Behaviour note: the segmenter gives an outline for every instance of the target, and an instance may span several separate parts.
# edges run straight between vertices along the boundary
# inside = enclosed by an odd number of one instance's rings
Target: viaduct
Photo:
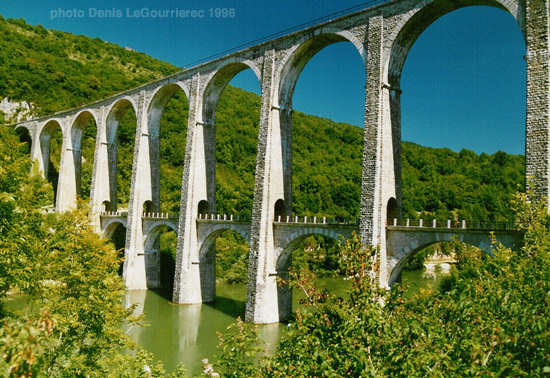
[[[356,230],[366,243],[378,246],[379,284],[386,287],[394,282],[407,258],[417,250],[455,235],[461,240],[489,251],[491,247],[488,230],[473,230],[470,225],[400,226],[390,220],[399,219],[402,198],[401,161],[400,77],[408,52],[419,35],[438,18],[459,8],[476,5],[492,6],[509,12],[516,20],[527,46],[526,171],[536,195],[550,196],[550,135],[549,3],[545,0],[392,0],[345,15],[218,58],[102,100],[73,109],[20,123],[15,127],[28,129],[33,142],[31,154],[43,174],[47,174],[51,133],[54,128],[62,129],[63,141],[55,210],[62,212],[74,207],[80,190],[81,142],[84,126],[92,118],[96,121],[97,131],[91,193],[92,216],[99,230],[107,236],[118,223],[126,227],[124,279],[128,289],[144,289],[158,285],[158,227],[168,226],[178,233],[177,257],[173,301],[182,304],[200,303],[214,299],[214,239],[220,232],[230,229],[242,234],[250,244],[246,312],[246,320],[258,323],[270,323],[285,319],[290,314],[290,291],[277,286],[276,277],[288,269],[290,252],[297,243],[312,234],[349,237]],[[362,58],[366,74],[361,206],[359,223],[344,224],[292,216],[291,170],[292,152],[292,95],[301,70],[315,54],[327,46],[339,42],[351,42]],[[261,105],[252,218],[250,222],[215,215],[215,154],[216,108],[223,89],[235,75],[245,69],[251,69],[261,85]],[[183,91],[189,102],[187,137],[179,216],[175,218],[159,213],[159,144],[160,118],[164,107],[175,91]],[[129,208],[127,213],[116,212],[116,177],[117,127],[125,111],[132,107],[137,118]],[[497,239],[507,246],[517,243],[520,236],[510,231],[496,231]]]

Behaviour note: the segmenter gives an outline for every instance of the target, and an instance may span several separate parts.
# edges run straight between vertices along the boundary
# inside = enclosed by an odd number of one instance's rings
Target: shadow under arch
[[[160,241],[161,234],[168,232],[174,232],[177,236],[177,226],[169,222],[162,222],[162,221],[145,231],[146,233],[146,237],[144,243],[144,250],[146,281],[148,289],[160,289],[162,286],[161,276]]]
[[[32,145],[33,141],[31,135],[31,133],[29,129],[23,125],[19,125],[15,127],[15,132],[19,139],[20,143],[22,143],[26,146],[21,151],[30,156],[32,149]]]
[[[249,248],[250,236],[245,232],[236,228],[227,227],[226,225],[220,225],[205,237],[200,246],[199,253],[199,259],[200,283],[202,299],[202,303],[210,303],[217,301],[216,294],[216,239],[223,234],[227,232],[233,232],[238,234],[245,240]],[[230,316],[244,316],[245,303],[243,302],[227,298],[220,298],[225,304],[232,303],[237,307],[233,308],[225,305],[215,307]]]
[[[123,261],[125,253],[125,245],[126,233],[127,225],[125,220],[117,220],[113,221],[106,226],[103,232],[103,238],[110,240],[113,244],[115,249],[119,255],[122,259],[119,266],[119,275],[122,276],[124,275],[123,266],[124,266]]]
[[[108,175],[109,189],[109,198],[100,198],[101,202],[108,200],[111,204],[112,211],[117,211],[119,202],[118,193],[119,186],[118,177],[118,166],[120,142],[118,137],[120,124],[130,108],[134,116],[137,114],[136,105],[130,97],[124,97],[115,101],[107,111],[105,135],[102,143],[105,143],[107,148]],[[134,125],[134,131],[138,126]],[[129,142],[133,144],[134,140]]]
[[[83,182],[82,184],[83,162],[83,139],[86,132],[93,122],[96,130],[96,134],[93,141],[97,140],[97,135],[99,128],[97,127],[98,123],[95,115],[90,110],[82,110],[76,117],[70,129],[72,152],[75,176],[75,185],[77,197],[82,198],[83,195],[82,190]],[[95,142],[94,144],[94,154],[95,152]],[[92,157],[92,163],[93,161],[93,154]],[[91,181],[91,174],[90,179]]]
[[[489,6],[503,10],[512,15],[517,22],[525,41],[526,39],[526,33],[523,10],[518,4],[513,1],[507,0],[466,0],[462,1],[446,0],[432,0],[430,3],[421,8],[415,13],[411,15],[397,31],[390,49],[387,53],[389,60],[387,63],[387,71],[388,81],[391,87],[400,88],[400,80],[403,67],[409,52],[417,39],[430,25],[443,16],[455,10],[471,6]]]
[[[319,235],[338,241],[341,241],[330,234],[320,233],[304,233],[291,241],[282,250],[276,262],[276,269],[277,277],[281,280],[277,285],[277,296],[279,316],[279,322],[287,322],[292,317],[292,290],[289,285],[289,280],[290,278],[289,273],[292,263],[292,253],[296,248],[296,247],[310,236]]]

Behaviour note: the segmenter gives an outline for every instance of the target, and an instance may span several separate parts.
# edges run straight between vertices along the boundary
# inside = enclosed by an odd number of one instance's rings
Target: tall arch
[[[294,93],[300,91],[300,77],[307,77],[309,72],[315,72],[315,83],[324,81],[328,84],[322,96],[309,90],[307,98],[336,98],[341,91],[354,92],[359,104],[357,121],[361,127],[364,117],[364,89],[366,70],[366,52],[362,42],[350,32],[331,28],[324,28],[315,31],[313,36],[308,34],[291,49],[282,60],[278,70],[279,80],[278,89],[279,119],[283,144],[288,150],[283,152],[284,160],[284,191],[285,215],[291,215],[293,211],[298,215],[336,216],[345,218],[359,216],[360,192],[353,189],[361,186],[361,164],[362,130],[328,120],[317,123],[317,128],[312,131],[301,115],[293,114],[295,106]],[[345,67],[356,76],[355,87],[349,82],[343,87],[333,86],[336,83],[323,80],[321,70],[336,69],[322,63],[329,61],[332,55],[344,52],[349,59]],[[314,148],[307,143],[313,144],[321,140],[330,147],[321,155],[308,153]],[[330,139],[339,139],[349,146],[345,151],[331,149]],[[337,166],[343,169],[336,169],[329,173],[316,171],[315,166]],[[294,202],[293,188],[302,195],[308,197]],[[343,167],[342,161],[356,161],[356,165]],[[311,204],[304,208],[296,208],[296,202]],[[324,104],[328,110],[333,105],[334,100]],[[333,180],[336,175],[340,180]],[[304,161],[308,162],[305,169]],[[329,76],[330,71],[324,71]]]
[[[387,75],[389,84],[394,87],[399,88],[400,84],[401,73],[408,54],[414,43],[423,32],[439,18],[455,10],[470,6],[481,5],[490,6],[507,11],[516,19],[525,39],[526,36],[524,10],[518,6],[518,2],[507,0],[465,0],[460,2],[449,0],[433,0],[428,4],[411,12],[400,22],[400,27],[396,29],[392,38],[393,42],[387,53],[388,58],[387,65]]]
[[[94,161],[95,143],[98,128],[95,115],[90,110],[84,110],[77,115],[71,127],[72,157],[74,166],[76,195],[81,198],[89,196],[92,169],[92,165]],[[84,183],[87,188],[87,193],[83,193],[82,188]],[[83,173],[86,177],[83,183]]]
[[[167,196],[168,194],[163,186],[179,186],[182,174],[184,154],[178,152],[184,150],[187,125],[188,99],[188,90],[184,84],[179,82],[171,82],[160,87],[154,92],[147,109],[147,125],[151,191],[154,212],[175,212],[179,204],[179,198],[171,202],[175,203],[171,205],[163,202],[169,202]],[[172,126],[176,129],[161,131],[161,124]],[[165,121],[165,115],[171,116],[170,124]],[[167,133],[171,134],[169,138],[161,137]],[[171,155],[178,155],[178,159]]]
[[[278,101],[281,108],[292,109],[292,97],[296,84],[301,72],[309,61],[319,52],[326,47],[335,43],[342,42],[350,42],[356,48],[362,59],[364,64],[366,60],[366,52],[362,43],[353,35],[350,32],[331,29],[321,29],[315,30],[315,34],[312,38],[308,35],[293,49],[291,49],[283,59],[278,72],[279,80]]]
[[[61,157],[61,153],[63,133],[63,129],[59,120],[54,119],[48,121],[40,130],[38,140],[40,144],[41,159],[39,162],[39,168],[43,173],[45,178],[52,184],[53,190],[54,206],[57,202],[57,190]],[[55,149],[53,157],[52,155],[52,149]]]
[[[128,189],[121,188],[120,181],[124,180],[129,182],[131,173],[131,161],[122,161],[122,155],[133,157],[133,151],[136,126],[136,105],[131,97],[123,97],[118,99],[108,108],[105,123],[104,139],[101,142],[99,148],[97,173],[101,178],[96,180],[97,184],[95,196],[95,200],[100,204],[108,200],[111,204],[111,209],[114,211],[118,210],[120,205],[127,206],[127,202],[124,198],[129,196]],[[126,194],[120,193],[121,189],[126,190]]]

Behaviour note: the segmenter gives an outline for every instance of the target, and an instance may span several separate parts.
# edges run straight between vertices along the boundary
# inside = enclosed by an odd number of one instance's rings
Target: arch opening
[[[420,10],[403,26],[392,47],[388,64],[388,83],[397,90],[390,100],[393,128],[401,130],[405,142],[401,142],[399,177],[403,176],[401,204],[403,218],[444,221],[510,221],[514,217],[508,205],[518,187],[524,188],[525,170],[524,145],[526,63],[523,59],[525,52],[525,41],[513,11],[502,6],[500,1],[473,1],[457,2],[438,0]]]
[[[152,191],[152,200],[155,212],[174,213],[179,211],[181,194],[182,176],[184,167],[189,106],[186,90],[180,83],[171,83],[165,85],[158,90],[151,101],[148,111],[148,137],[151,187]]]
[[[203,111],[205,150],[206,162],[210,176],[208,180],[208,200],[211,206],[211,212],[239,216],[243,218],[250,218],[252,211],[252,203],[254,192],[254,178],[255,174],[261,100],[260,94],[261,90],[256,74],[250,66],[244,63],[230,63],[219,70],[210,81],[204,95],[205,101]],[[232,84],[241,85],[241,89]]]
[[[285,197],[286,215],[310,216],[347,219],[359,217],[361,192],[361,178],[364,130],[356,125],[363,125],[365,115],[364,110],[366,73],[363,57],[354,41],[339,34],[321,34],[303,43],[288,60],[281,74],[281,81],[279,90],[280,122],[285,145],[292,147],[284,154],[286,167]],[[349,80],[340,80],[338,75],[329,75],[346,70]],[[318,116],[314,117],[291,109],[298,109]]]
[[[153,213],[154,211],[154,206],[152,201],[148,200],[143,202],[143,213],[148,215]]]
[[[209,214],[209,206],[208,201],[204,200],[201,200],[198,204],[198,215],[203,217],[203,218]]]
[[[389,225],[393,224],[394,220],[395,219],[399,219],[399,210],[398,206],[397,201],[394,197],[392,197],[388,200],[386,214],[387,214],[386,219],[387,217],[386,224]]]
[[[235,317],[245,315],[246,285],[248,277],[248,258],[249,244],[245,236],[231,229],[222,228],[211,233],[202,243],[199,254],[202,302],[207,303],[216,302],[214,306],[221,311]]]
[[[73,124],[71,130],[72,152],[74,168],[75,168],[76,193],[79,198],[84,199],[90,198],[91,190],[91,184],[93,171],[95,150],[96,145],[97,125],[94,115],[88,111],[83,111],[78,115]]]
[[[117,254],[121,260],[119,264],[119,275],[122,276],[123,274],[123,259],[125,255],[125,248],[126,228],[124,224],[120,223],[112,223],[107,229],[104,234],[104,237],[110,240],[114,247],[117,252]]]
[[[20,142],[22,145],[20,149],[22,153],[26,154],[30,156],[32,149],[32,138],[29,131],[26,127],[19,127],[15,129],[15,130]]]
[[[452,265],[459,264],[465,259],[475,256],[482,256],[489,257],[492,255],[490,250],[482,249],[480,245],[471,240],[459,240],[452,238],[446,241],[441,240],[437,240],[425,243],[411,250],[402,258],[397,263],[393,268],[390,274],[389,285],[391,286],[395,283],[402,283],[402,275],[404,271],[418,271],[425,273],[433,278],[436,269],[426,268],[426,263],[434,265],[441,263]],[[441,278],[441,275],[435,278]],[[451,269],[449,267],[444,269]]]
[[[44,176],[52,186],[53,207],[57,204],[57,188],[58,184],[62,145],[63,141],[63,132],[61,126],[58,121],[51,120],[42,128],[39,139],[41,151],[41,167],[44,173]]]
[[[129,196],[130,192],[135,136],[137,125],[137,119],[134,105],[130,99],[124,98],[117,101],[112,107],[107,117],[106,124],[106,140],[102,142],[107,144],[107,153],[109,190],[108,198],[101,198],[101,200],[108,200],[111,202],[113,211],[127,211],[129,204]]]
[[[279,220],[283,221],[286,214],[285,213],[285,205],[284,200],[280,199],[279,199],[275,202],[274,211],[274,219],[275,221],[279,221]]]
[[[111,202],[109,201],[104,201],[102,204],[102,211],[108,212],[113,211],[113,207]]]
[[[278,258],[276,265],[276,269],[278,281],[277,288],[277,295],[279,314],[279,321],[284,322],[290,320],[294,311],[298,305],[298,299],[301,293],[295,298],[289,284],[293,278],[290,273],[291,271],[296,272],[304,271],[312,272],[320,289],[324,289],[339,294],[343,293],[347,287],[345,282],[339,275],[339,265],[340,241],[328,236],[320,234],[304,234],[291,241],[283,250]]]
[[[175,265],[177,250],[177,235],[176,231],[172,226],[162,225],[158,225],[149,232],[144,244],[146,280],[148,289],[161,289],[160,292],[165,298],[171,300],[175,273]]]

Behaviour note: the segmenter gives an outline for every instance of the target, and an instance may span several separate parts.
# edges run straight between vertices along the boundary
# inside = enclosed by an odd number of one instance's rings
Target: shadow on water
[[[241,319],[244,319],[245,311],[245,301],[243,301],[232,298],[220,296],[216,296],[216,300],[214,302],[206,303],[204,304],[224,314],[233,318],[241,317]]]

